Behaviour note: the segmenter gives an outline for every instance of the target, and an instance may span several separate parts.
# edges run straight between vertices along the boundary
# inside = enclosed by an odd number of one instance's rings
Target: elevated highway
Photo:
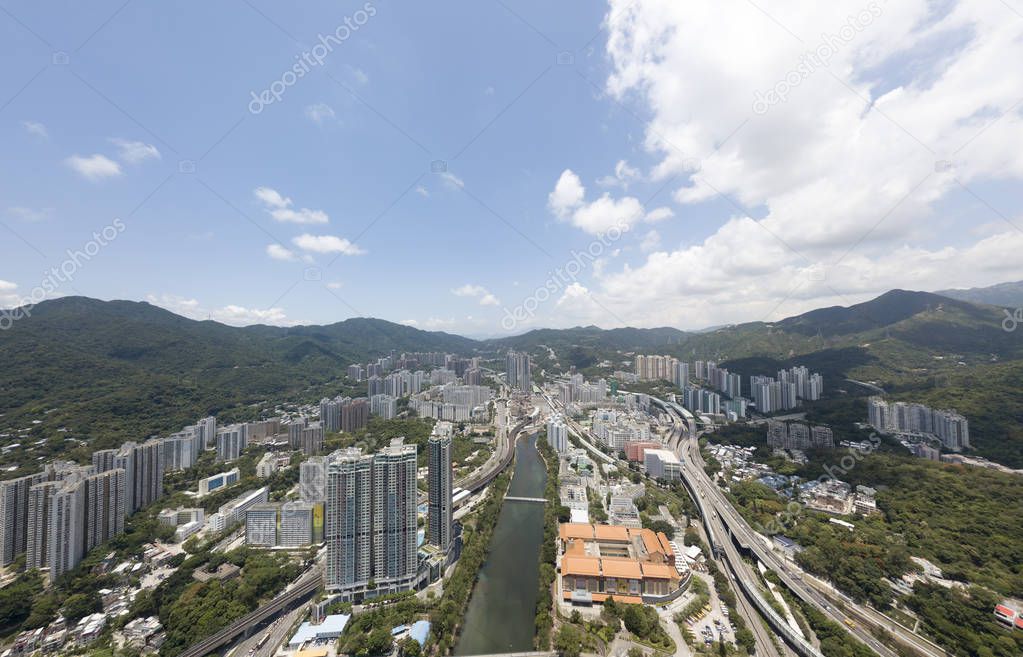
[[[768,547],[764,541],[735,510],[727,499],[706,473],[696,434],[691,433],[688,429],[673,432],[671,446],[683,462],[683,481],[696,501],[706,524],[709,519],[719,522],[725,533],[716,537],[720,548],[739,546],[774,572],[785,585],[801,600],[812,605],[828,618],[844,627],[866,645],[883,657],[897,657],[897,653],[880,642],[868,628],[879,630],[904,646],[925,657],[948,657],[948,653],[935,644],[877,611],[846,599],[841,600],[841,608],[805,580],[798,568],[789,565]],[[687,427],[692,426],[684,420],[684,410],[674,404],[657,400],[658,404],[670,412]],[[788,643],[790,638],[779,630]],[[747,584],[740,577],[740,586]]]

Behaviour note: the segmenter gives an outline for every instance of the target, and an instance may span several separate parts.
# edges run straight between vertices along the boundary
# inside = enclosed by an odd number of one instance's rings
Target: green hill
[[[73,296],[42,303],[34,307],[31,314],[0,334],[0,425],[4,443],[48,440],[38,451],[51,455],[65,450],[64,439],[73,438],[107,445],[177,429],[205,414],[227,412],[226,418],[251,414],[250,405],[300,396],[318,400],[318,395],[339,391],[339,378],[345,366],[396,351],[446,351],[471,353],[479,343],[453,335],[428,332],[376,319],[351,319],[327,326],[286,328],[259,326],[236,328],[210,321],[192,321],[146,303],[119,301],[106,302]]]

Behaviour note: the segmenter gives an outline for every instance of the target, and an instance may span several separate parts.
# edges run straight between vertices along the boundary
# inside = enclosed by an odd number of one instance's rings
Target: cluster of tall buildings
[[[767,424],[767,443],[769,447],[794,450],[821,449],[830,449],[834,447],[833,433],[830,427],[824,426],[810,426],[799,422],[787,423],[777,420],[769,420]]]
[[[799,399],[814,401],[819,400],[823,391],[823,377],[818,373],[812,373],[804,366],[797,366],[787,370],[779,370],[777,374],[777,381],[784,383],[794,383],[796,387],[796,394]]]
[[[506,356],[506,376],[507,384],[514,390],[524,392],[530,392],[532,389],[532,384],[529,354],[522,352],[509,351]]]
[[[968,420],[954,410],[939,410],[917,403],[896,402],[890,403],[878,396],[868,398],[868,419],[871,426],[881,433],[913,434],[938,438],[944,448],[953,451],[958,451],[970,447]]]
[[[712,415],[718,415],[721,411],[721,396],[717,393],[707,389],[687,385],[682,388],[682,393],[678,396],[682,406],[691,411]]]
[[[333,399],[323,398],[320,403],[320,423],[326,432],[354,432],[368,425],[370,413],[370,399],[365,397],[353,398],[340,396]]]
[[[370,415],[378,417],[385,420],[397,417],[397,399],[393,396],[386,394],[378,394],[370,397]]]
[[[20,553],[25,553],[28,568],[48,568],[51,581],[77,566],[88,551],[124,531],[124,523],[128,515],[153,503],[162,495],[165,449],[163,441],[154,439],[143,443],[127,442],[118,449],[100,450],[93,454],[92,466],[79,466],[64,462],[48,463],[43,472],[0,482],[0,565],[9,565]]]
[[[558,399],[566,406],[573,403],[584,404],[599,404],[607,401],[609,388],[606,380],[602,378],[592,383],[586,382],[581,374],[574,374],[566,381],[558,382]]]
[[[422,578],[417,529],[417,447],[399,438],[375,454],[364,454],[359,448],[349,448],[303,465],[300,474],[303,500],[320,496],[321,482],[324,501],[324,536],[327,547],[326,589],[347,601],[413,589]],[[453,542],[453,513],[452,426],[439,421],[427,442],[428,490],[427,541],[446,554]]]
[[[750,396],[760,413],[767,413],[792,409],[799,405],[799,400],[819,400],[823,390],[823,377],[818,373],[810,373],[806,367],[799,366],[786,370],[780,370],[777,375],[777,379],[765,376],[750,376]]]
[[[648,423],[636,419],[631,414],[613,409],[598,409],[593,414],[591,431],[598,440],[616,453],[624,451],[626,443],[647,440],[651,437]]]
[[[797,390],[794,382],[781,382],[767,376],[754,375],[750,377],[750,386],[751,398],[760,413],[768,413],[795,408],[798,404]]]
[[[248,445],[248,425],[243,423],[241,424],[234,424],[221,428],[216,431],[215,443],[218,462],[228,462],[238,459]]]
[[[666,380],[680,387],[687,385],[690,379],[690,373],[689,364],[671,356],[655,355],[636,355],[634,361],[635,373],[639,380]]]
[[[568,437],[568,428],[563,417],[559,414],[554,414],[548,420],[546,424],[547,440],[548,445],[557,453],[562,454],[566,452],[569,444]]]
[[[473,385],[459,385],[455,383],[449,383],[413,396],[408,404],[419,416],[452,422],[485,421],[488,417],[487,407],[495,392],[489,386]]]

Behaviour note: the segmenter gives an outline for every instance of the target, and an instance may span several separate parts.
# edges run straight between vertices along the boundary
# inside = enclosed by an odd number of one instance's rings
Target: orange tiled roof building
[[[562,551],[561,566],[562,589],[564,598],[573,602],[586,603],[601,603],[612,595],[616,602],[632,603],[655,602],[670,599],[678,595],[689,580],[676,569],[674,552],[665,534],[646,529],[630,528],[624,526],[566,523],[559,526],[560,547]]]

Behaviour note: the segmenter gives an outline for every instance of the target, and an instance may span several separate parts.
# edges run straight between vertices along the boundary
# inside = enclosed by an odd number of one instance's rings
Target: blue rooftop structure
[[[336,614],[326,616],[322,623],[315,625],[308,622],[303,623],[289,641],[289,647],[297,647],[311,640],[319,639],[336,638],[341,635],[351,618],[351,614]]]
[[[409,632],[410,637],[416,640],[421,646],[425,645],[426,640],[430,629],[430,622],[423,620],[419,620],[412,624],[412,626]]]

